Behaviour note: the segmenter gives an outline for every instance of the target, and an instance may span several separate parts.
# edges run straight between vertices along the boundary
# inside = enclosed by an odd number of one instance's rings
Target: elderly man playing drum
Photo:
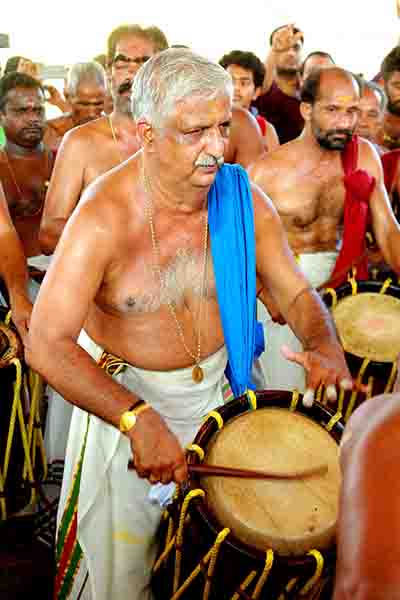
[[[161,509],[147,501],[151,483],[183,482],[188,474],[183,447],[192,439],[206,414],[222,403],[221,381],[226,368],[236,394],[249,388],[255,337],[256,278],[273,292],[282,313],[303,343],[305,351],[296,358],[307,364],[310,388],[323,383],[349,385],[349,373],[328,312],[298,270],[277,215],[264,193],[250,184],[242,167],[223,165],[224,150],[228,140],[232,106],[232,82],[223,68],[184,49],[169,49],[151,58],[137,73],[132,89],[132,105],[143,150],[91,184],[66,228],[32,314],[27,359],[75,407],[70,432],[59,514],[56,598],[150,598],[149,579]],[[126,470],[133,453],[135,472]],[[82,327],[86,332],[77,343]]]

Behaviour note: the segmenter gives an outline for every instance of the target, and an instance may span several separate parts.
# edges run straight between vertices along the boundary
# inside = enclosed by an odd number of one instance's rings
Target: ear
[[[137,121],[136,125],[137,129],[137,134],[141,142],[141,146],[149,148],[153,142],[154,133],[153,128],[145,119],[142,118]]]
[[[307,122],[311,120],[312,112],[312,104],[304,102],[300,102],[300,112],[305,122]]]

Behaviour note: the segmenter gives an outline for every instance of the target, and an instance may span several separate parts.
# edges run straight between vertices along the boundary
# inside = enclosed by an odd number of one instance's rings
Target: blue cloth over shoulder
[[[248,176],[244,169],[238,165],[224,165],[218,172],[215,180],[208,194],[208,214],[211,248],[219,307],[226,346],[228,353],[228,362],[226,374],[235,397],[243,394],[246,390],[255,388],[251,375],[253,362],[264,350],[264,337],[262,324],[256,321],[256,256],[253,201]]]

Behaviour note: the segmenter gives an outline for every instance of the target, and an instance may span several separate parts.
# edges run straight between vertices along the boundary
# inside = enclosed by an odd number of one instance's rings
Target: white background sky
[[[233,49],[251,50],[264,59],[266,52],[268,35],[277,26],[294,21],[305,33],[305,53],[318,49],[330,52],[339,65],[371,77],[378,71],[382,59],[400,38],[400,21],[396,14],[396,0],[251,0],[196,0],[79,0],[55,1],[1,0],[0,31],[10,33],[11,49],[0,49],[0,63],[4,63],[9,56],[16,54],[26,55],[34,60],[48,64],[68,64],[78,61],[84,61],[105,50],[105,38],[113,28],[123,23],[136,23],[159,26],[166,34],[170,43],[182,43],[215,60]]]

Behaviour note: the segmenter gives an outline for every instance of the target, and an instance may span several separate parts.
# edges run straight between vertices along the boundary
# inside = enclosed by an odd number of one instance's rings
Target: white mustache
[[[195,166],[198,167],[206,167],[204,168],[216,166],[220,168],[223,166],[224,162],[224,158],[223,156],[219,157],[215,157],[210,155],[210,156],[200,159],[199,160],[195,162]]]

